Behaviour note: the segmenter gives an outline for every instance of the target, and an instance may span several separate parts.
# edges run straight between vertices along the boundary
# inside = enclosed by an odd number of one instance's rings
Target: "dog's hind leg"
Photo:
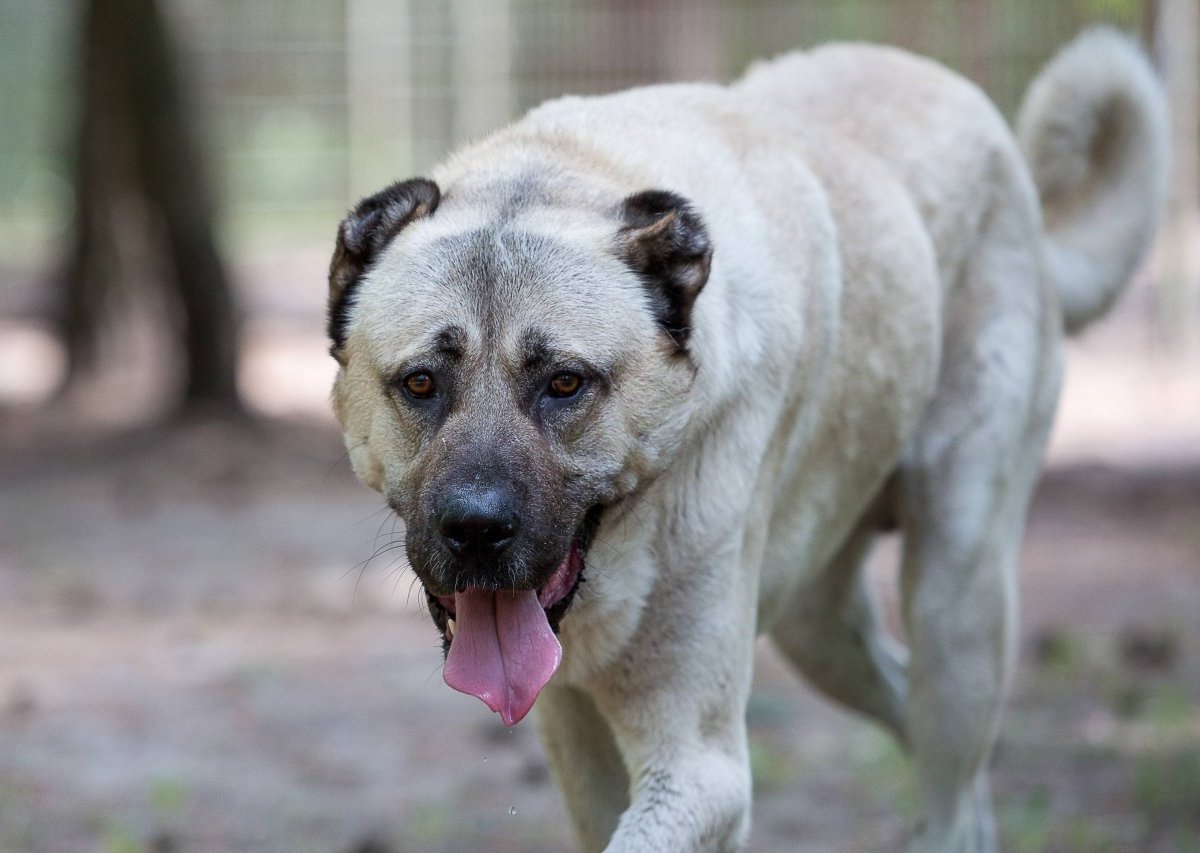
[[[925,816],[913,849],[922,853],[989,853],[996,848],[985,773],[1013,653],[1016,618],[1015,562],[1028,483],[1013,483],[987,495],[1001,475],[992,471],[992,485],[969,476],[958,482],[935,482],[939,475],[926,471],[911,474],[914,492],[936,489],[937,494],[923,493],[906,536],[902,575],[905,618],[911,651],[909,674],[908,736]]]
[[[585,693],[572,687],[548,685],[539,696],[536,714],[543,743],[547,751],[554,776],[565,797],[581,850],[590,853],[604,849],[629,801],[629,780],[607,722],[599,714],[592,699]]]
[[[912,849],[921,853],[991,853],[996,843],[985,774],[1015,647],[1017,595],[1016,562],[1027,506],[1038,474],[1058,389],[1060,323],[1053,297],[1040,285],[1036,257],[1021,236],[1020,218],[995,211],[964,276],[948,296],[946,314],[950,320],[937,392],[899,468],[899,508],[903,531],[902,600],[911,658],[909,668],[908,737],[925,815]]]
[[[881,626],[863,568],[876,536],[876,526],[872,522],[862,521],[827,567],[812,581],[799,588],[786,608],[787,615],[769,633],[776,646],[811,684],[833,699],[880,722],[904,742],[907,736],[904,719],[906,702],[905,651]]]

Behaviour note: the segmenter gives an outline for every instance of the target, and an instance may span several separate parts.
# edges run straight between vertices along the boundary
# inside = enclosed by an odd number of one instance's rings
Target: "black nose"
[[[516,504],[512,497],[498,490],[488,490],[458,496],[448,501],[438,516],[438,529],[447,548],[457,557],[494,557],[504,550],[515,537],[519,522]]]

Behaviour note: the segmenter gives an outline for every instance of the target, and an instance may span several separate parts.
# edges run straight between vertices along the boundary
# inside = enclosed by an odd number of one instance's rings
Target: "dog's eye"
[[[403,383],[404,390],[412,397],[418,399],[428,399],[434,395],[436,388],[434,380],[427,372],[416,372],[404,378]]]
[[[580,389],[582,385],[582,378],[575,373],[564,372],[556,375],[551,379],[548,389],[550,396],[558,398],[566,398],[574,396]]]

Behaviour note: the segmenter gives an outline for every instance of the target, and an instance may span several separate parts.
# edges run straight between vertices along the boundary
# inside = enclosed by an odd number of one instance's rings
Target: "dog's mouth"
[[[480,699],[510,727],[523,719],[561,663],[562,649],[556,634],[584,579],[584,557],[603,508],[597,507],[587,513],[569,548],[550,578],[537,589],[507,591],[473,587],[457,591],[451,596],[438,596],[426,589],[431,616],[441,632],[445,654],[444,681],[454,689]]]

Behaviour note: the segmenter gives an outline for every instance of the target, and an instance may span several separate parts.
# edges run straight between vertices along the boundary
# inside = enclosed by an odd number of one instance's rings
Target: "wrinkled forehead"
[[[637,327],[649,324],[642,290],[630,272],[595,235],[586,231],[556,235],[542,230],[493,227],[472,228],[448,234],[414,227],[411,234],[401,234],[363,281],[353,309],[352,335],[372,352],[374,360],[383,367],[402,364],[428,351],[452,346],[470,353],[519,362],[531,358],[537,348],[584,359],[598,366],[620,358],[620,348],[639,336]]]

